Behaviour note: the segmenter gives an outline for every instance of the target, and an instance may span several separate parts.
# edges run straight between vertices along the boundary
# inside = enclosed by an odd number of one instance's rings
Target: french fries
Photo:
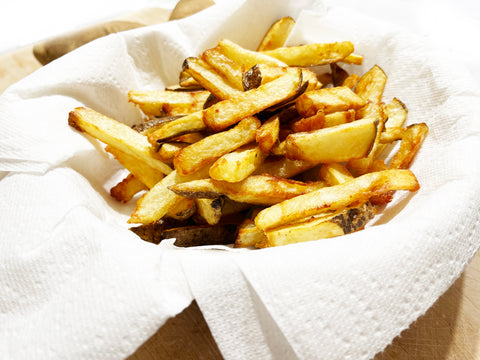
[[[421,188],[410,166],[429,132],[425,123],[406,125],[408,109],[397,97],[387,102],[383,93],[388,84],[387,74],[377,64],[362,74],[346,72],[339,64],[362,65],[363,56],[354,52],[354,45],[349,41],[285,46],[285,42],[296,23],[291,17],[284,17],[275,22],[264,35],[256,50],[247,49],[227,39],[222,39],[213,47],[184,59],[178,83],[161,90],[130,90],[127,100],[145,115],[146,121],[131,128],[91,109],[77,108],[70,112],[68,122],[73,128],[86,133],[107,145],[105,149],[131,173],[111,189],[111,196],[124,203],[143,191],[127,223],[140,225],[130,229],[143,239],[156,243],[168,238],[176,238],[176,246],[194,246],[231,243],[235,247],[272,247],[344,235],[363,229],[381,208],[390,202],[397,191],[417,191]],[[398,150],[390,156],[388,148]],[[397,140],[399,144],[395,149],[392,145]]]

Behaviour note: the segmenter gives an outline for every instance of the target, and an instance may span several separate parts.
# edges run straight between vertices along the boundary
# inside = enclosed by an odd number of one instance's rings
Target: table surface
[[[373,360],[388,360],[392,359],[403,360],[480,360],[480,252],[472,260],[463,273],[444,295],[440,297],[430,309],[398,337],[381,353],[376,356]],[[170,319],[149,339],[130,356],[128,360],[173,359],[181,360],[194,359],[207,359],[212,360],[223,359],[197,304],[194,302],[176,317]],[[42,66],[33,55],[32,50],[33,46],[29,45],[0,56],[0,94],[9,86]],[[212,0],[180,0],[172,11],[161,9],[141,11],[125,16],[120,20],[136,21],[144,25],[148,25],[187,16],[212,4]]]

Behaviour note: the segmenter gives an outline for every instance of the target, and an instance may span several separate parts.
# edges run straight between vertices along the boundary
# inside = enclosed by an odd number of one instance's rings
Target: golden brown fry
[[[342,184],[323,188],[289,199],[265,209],[260,212],[255,219],[255,223],[257,227],[263,230],[274,228],[286,223],[290,223],[306,217],[320,214],[351,206],[357,206],[366,202],[370,197],[384,193],[391,190],[400,190],[417,191],[420,187],[414,174],[409,170],[399,170],[395,169],[365,174]]]
[[[246,49],[235,43],[226,39],[222,39],[217,45],[215,49],[221,53],[225,54],[229,58],[238,64],[246,69],[249,69],[253,66],[257,64],[263,64],[282,67],[287,66],[284,62],[260,52],[253,51]]]
[[[366,105],[366,101],[356,94],[348,87],[341,86],[341,87],[328,88],[310,91],[303,94],[296,99],[296,108],[299,114],[304,117],[314,116],[320,109],[326,114],[338,111],[345,111],[351,109],[356,110]]]
[[[261,150],[259,146],[253,144],[244,146],[232,152],[226,154],[216,160],[210,168],[209,172],[211,179],[220,180],[231,182],[237,182],[243,180],[257,169],[261,164],[266,156]]]
[[[131,102],[138,106],[146,116],[185,115],[202,109],[205,102],[209,95],[209,91],[192,91],[178,92],[163,90],[153,90],[149,91],[143,90],[131,90],[128,94],[129,102]]]
[[[141,191],[149,189],[146,185],[132,174],[130,174],[116,185],[110,189],[110,193],[112,197],[119,201],[123,202],[127,202],[132,199],[135,195]]]
[[[276,144],[279,138],[280,121],[278,116],[274,116],[263,123],[260,127],[256,132],[256,141],[260,149],[263,154],[269,154],[274,145]]]
[[[271,205],[296,196],[321,188],[325,186],[324,182],[305,183],[288,179],[278,178],[268,175],[258,175],[256,176],[249,176],[245,180],[235,183],[205,179],[187,182],[170,186],[169,189],[175,193],[182,196],[196,198],[215,198],[219,196],[224,195],[235,201],[259,205]]]
[[[83,131],[94,137],[113,148],[116,148],[144,163],[150,167],[159,171],[165,174],[169,174],[172,170],[168,165],[154,157],[154,150],[145,137],[126,125],[88,108],[82,107],[78,107],[69,113],[68,124],[77,130]]]
[[[241,66],[223,54],[218,51],[217,49],[213,48],[214,49],[209,49],[202,53],[201,58],[213,68],[217,72],[227,80],[230,85],[238,90],[243,90],[242,77],[242,70]]]
[[[333,62],[339,61],[345,58],[353,52],[354,48],[353,44],[347,40],[343,42],[331,43],[320,43],[278,48],[273,50],[263,51],[262,53],[277,59],[290,66],[312,66],[329,64]]]
[[[111,146],[106,146],[105,150],[113,155],[118,162],[127,169],[139,180],[143,183],[149,188],[153,187],[154,185],[164,177],[164,174],[157,169],[155,169],[144,163],[139,161],[136,157],[130,155],[118,149]]]
[[[284,45],[286,40],[290,34],[295,24],[295,20],[288,16],[275,21],[269,29],[265,34],[262,40],[257,48],[257,51],[262,51],[271,50],[275,49]]]
[[[208,136],[201,140],[184,148],[177,153],[174,158],[174,164],[175,168],[180,175],[187,175],[194,172],[203,167],[211,164],[220,157],[254,140],[255,138],[256,130],[260,125],[260,121],[254,117],[246,117],[231,129]]]
[[[293,224],[289,224],[269,230],[265,231],[265,239],[256,243],[255,246],[261,248],[277,246],[328,238],[344,235],[362,229],[374,216],[376,212],[374,207],[370,203],[366,203],[358,207],[344,209],[331,214],[326,214],[315,217],[310,217]]]
[[[302,160],[317,163],[326,163],[346,161],[363,157],[369,153],[376,137],[377,127],[377,119],[373,118],[368,118],[355,121],[350,123],[303,133],[294,133],[287,136],[285,147],[286,152],[285,156],[290,159]]]
[[[357,74],[351,74],[343,81],[342,86],[345,86],[351,89],[353,89],[356,85],[358,82],[360,78]]]
[[[296,71],[292,71],[278,78],[255,89],[243,93],[231,99],[222,101],[204,110],[203,121],[208,128],[215,131],[220,131],[236,123],[247,116],[251,116],[265,109],[295,97],[305,90],[302,86],[302,73],[300,69]]]
[[[411,163],[416,155],[422,144],[428,132],[428,126],[424,123],[409,125],[403,135],[398,152],[394,156],[389,167],[391,169],[404,169],[409,168]]]
[[[156,146],[157,142],[162,141],[166,141],[179,136],[183,134],[201,131],[205,129],[205,125],[203,121],[203,111],[199,111],[192,114],[178,118],[174,120],[163,123],[157,128],[151,132],[147,135],[148,139],[152,146]]]
[[[349,64],[358,65],[362,65],[364,57],[361,55],[352,53],[346,57],[339,61]]]
[[[371,103],[379,103],[381,100],[383,94],[387,79],[387,77],[383,70],[377,65],[375,65],[367,72],[362,76],[358,82],[355,87],[355,93],[367,101]]]

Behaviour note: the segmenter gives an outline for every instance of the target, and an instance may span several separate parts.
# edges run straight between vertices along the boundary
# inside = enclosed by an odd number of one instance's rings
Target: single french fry
[[[157,153],[158,158],[167,163],[172,164],[173,164],[173,159],[176,153],[190,144],[186,143],[176,142],[165,142],[167,143],[162,143],[158,144]]]
[[[256,227],[254,222],[254,218],[260,209],[255,209],[249,217],[245,218],[243,222],[238,226],[237,233],[234,244],[234,248],[242,248],[247,247],[254,246],[258,243],[262,242],[266,240],[265,233],[261,230]]]
[[[218,51],[224,54],[238,64],[246,69],[248,69],[257,64],[266,64],[268,65],[284,67],[288,65],[277,59],[267,55],[261,52],[254,51],[246,49],[235,43],[227,39],[224,39],[219,42],[215,48]]]
[[[199,58],[194,57],[185,58],[183,65],[183,70],[189,74],[206,89],[212,93],[216,98],[224,100],[238,96],[242,91],[233,86],[223,77],[213,69],[206,62]]]
[[[156,146],[157,142],[162,141],[166,141],[184,134],[188,133],[197,132],[205,130],[205,125],[203,121],[203,111],[199,111],[192,114],[178,118],[174,120],[163,123],[157,128],[153,131],[148,134],[147,135],[148,140],[152,146]]]
[[[145,136],[140,134],[126,125],[122,123],[88,108],[82,107],[78,107],[69,113],[68,123],[75,129],[89,134],[102,142],[127,154],[133,157],[164,174],[169,174],[172,170],[167,164],[155,158],[154,154],[154,150],[147,140]]]
[[[408,115],[408,110],[406,106],[403,102],[396,98],[394,98],[391,102],[386,105],[384,109],[387,119],[385,124],[385,128],[387,132],[387,136],[390,132],[390,129],[398,128],[402,127],[405,122]],[[383,143],[376,147],[374,158],[376,159],[383,153],[387,146],[388,145]],[[380,141],[382,143],[382,137]]]
[[[392,190],[400,190],[417,191],[420,187],[414,174],[408,169],[398,169],[368,173],[339,185],[331,186],[315,190],[271,206],[259,212],[255,219],[255,223],[258,228],[265,230],[277,227],[283,224],[290,223],[306,217],[320,214],[358,204],[359,205],[365,203],[371,197]]]
[[[110,192],[111,196],[117,200],[125,203],[132,199],[136,194],[144,190],[147,190],[148,188],[145,184],[132,174],[130,174],[116,185],[111,188]]]
[[[345,78],[342,84],[342,86],[345,86],[351,89],[353,89],[356,85],[358,82],[360,78],[357,74],[351,74],[346,78]]]
[[[292,71],[278,78],[255,89],[244,92],[232,99],[222,101],[204,110],[203,121],[208,128],[216,131],[220,131],[236,123],[245,117],[254,115],[263,110],[272,106],[293,98],[306,89],[302,87],[302,73],[300,69],[296,71]]]
[[[374,216],[376,212],[374,206],[367,202],[361,206],[341,210],[331,214],[326,214],[315,217],[310,217],[293,224],[288,224],[280,227],[265,231],[265,239],[256,243],[255,246],[261,248],[277,246],[328,238],[344,235],[362,229]]]
[[[339,61],[349,64],[358,65],[362,65],[364,57],[361,55],[353,53],[350,54],[341,60]]]
[[[232,152],[226,154],[216,160],[210,168],[209,172],[211,179],[220,180],[231,182],[237,182],[243,180],[257,169],[263,161],[266,156],[257,145],[251,144],[242,147]]]
[[[217,72],[223,77],[227,80],[230,85],[238,90],[243,90],[242,77],[242,70],[241,66],[223,54],[218,51],[216,48],[206,50],[202,53],[201,58],[213,68]]]
[[[135,157],[122,151],[117,148],[110,146],[106,146],[105,150],[113,155],[118,162],[127,169],[139,180],[149,188],[152,187],[164,177],[164,174],[157,169],[151,167],[143,162],[140,161]]]
[[[277,59],[290,66],[312,66],[329,64],[333,62],[339,61],[345,58],[353,52],[354,48],[353,44],[347,40],[343,42],[329,43],[319,43],[287,47],[282,47],[267,51],[263,51],[262,53]]]
[[[428,132],[428,126],[424,123],[419,123],[408,126],[402,137],[399,148],[397,152],[392,159],[389,169],[405,169],[409,168],[411,163],[416,155],[422,144]]]
[[[183,176],[192,173],[205,166],[210,165],[220,157],[254,140],[255,138],[256,130],[260,125],[260,121],[255,117],[247,117],[242,120],[234,127],[225,131],[216,133],[207,137],[180,150],[174,157],[174,166],[178,173]]]
[[[138,106],[146,116],[163,116],[186,115],[202,109],[205,102],[209,95],[209,91],[193,91],[177,92],[165,90],[131,90],[128,94],[129,102],[130,102]]]
[[[258,205],[271,205],[302,194],[324,187],[326,183],[319,181],[320,182],[307,183],[265,175],[259,175],[248,177],[242,181],[234,183],[209,179],[204,179],[181,183],[175,185],[169,186],[170,190],[179,195],[194,198],[215,198],[222,195],[227,196],[230,200]]]
[[[273,23],[269,29],[265,34],[256,50],[261,51],[271,50],[275,49],[284,45],[286,40],[290,34],[295,24],[295,20],[288,16],[287,17],[283,17]]]
[[[387,77],[383,70],[377,65],[375,65],[367,72],[362,76],[358,82],[355,87],[355,93],[367,101],[371,103],[378,103],[381,101],[386,83]]]
[[[324,163],[341,162],[359,158],[366,156],[370,151],[376,137],[377,129],[377,119],[373,118],[368,118],[355,121],[350,123],[303,133],[295,133],[288,135],[285,141],[286,157],[290,159],[302,160],[317,163]]]
[[[278,116],[274,116],[263,123],[256,132],[256,141],[260,149],[263,154],[269,154],[274,145],[276,144],[279,138],[280,121]],[[263,163],[263,157],[262,160]]]
[[[357,110],[366,105],[366,101],[355,93],[350,88],[343,86],[339,87],[320,89],[307,92],[299,96],[296,100],[296,108],[299,114],[304,117],[314,116],[320,109],[326,114],[338,111],[345,111],[351,109]]]

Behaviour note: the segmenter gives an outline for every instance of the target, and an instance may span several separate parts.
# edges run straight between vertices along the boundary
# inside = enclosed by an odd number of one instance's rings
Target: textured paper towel
[[[479,246],[480,167],[473,155],[480,145],[479,93],[467,80],[479,55],[470,53],[464,70],[459,68],[458,61],[436,50],[432,35],[427,30],[418,38],[402,28],[402,24],[415,25],[411,12],[397,8],[395,25],[378,20],[393,14],[379,5],[371,18],[352,2],[340,9],[339,2],[323,3],[272,1],[223,2],[185,20],[109,36],[89,44],[46,66],[9,89],[0,99],[0,171],[4,171],[0,187],[0,225],[3,231],[0,246],[0,352],[13,359],[35,358],[108,359],[122,358],[131,353],[163,323],[196,299],[225,359],[370,359],[428,308],[458,276]],[[384,99],[399,98],[409,107],[409,123],[426,122],[431,131],[412,167],[423,188],[415,195],[397,193],[394,200],[365,231],[338,238],[257,251],[217,248],[177,249],[168,241],[157,246],[142,242],[127,230],[126,220],[135,204],[121,205],[109,198],[108,189],[126,173],[113,159],[101,151],[101,146],[67,126],[67,114],[74,106],[85,105],[128,124],[140,121],[140,113],[126,100],[129,89],[154,89],[175,83],[184,58],[198,53],[224,37],[253,49],[272,21],[289,14],[298,21],[288,43],[297,43],[351,40],[366,60],[361,67],[347,67],[359,73],[378,63],[389,77]]]

